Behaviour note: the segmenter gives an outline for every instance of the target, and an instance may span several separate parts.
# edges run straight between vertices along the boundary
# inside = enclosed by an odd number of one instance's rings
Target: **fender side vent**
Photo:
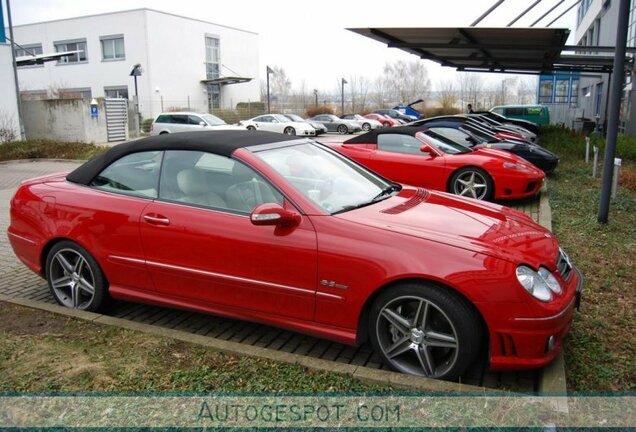
[[[414,195],[404,202],[396,206],[382,210],[381,212],[387,214],[398,214],[406,211],[427,200],[431,193],[419,187]]]

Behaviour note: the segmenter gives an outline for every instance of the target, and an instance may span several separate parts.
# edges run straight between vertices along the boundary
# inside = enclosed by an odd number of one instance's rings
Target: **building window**
[[[553,83],[552,79],[548,80],[543,80],[543,78],[540,82],[539,95],[539,103],[552,103]]]
[[[128,91],[128,87],[126,86],[112,86],[108,87],[104,87],[104,93],[106,98],[121,98],[128,99],[129,97]]]
[[[59,99],[92,99],[92,92],[90,88],[65,88],[57,90],[57,94]]]
[[[80,63],[87,62],[88,58],[87,53],[87,48],[86,39],[81,40],[65,41],[58,42],[54,42],[56,52],[77,51],[77,52],[61,58],[58,60],[57,64],[67,64]]]
[[[104,61],[121,60],[125,59],[124,39],[123,35],[113,35],[111,36],[104,36],[100,37],[101,46],[102,52],[102,60]]]
[[[23,57],[30,57],[43,54],[42,44],[30,44],[24,45],[16,46],[15,50],[15,54],[16,58]],[[25,66],[17,66],[21,68],[26,67],[31,67],[34,65],[29,65]],[[37,65],[40,66],[42,65]]]
[[[560,79],[556,81],[556,89],[554,101],[556,103],[567,103],[568,101],[569,85],[569,81],[566,79]]]
[[[205,36],[206,62],[206,79],[214,79],[219,78],[220,74],[220,50],[219,48],[220,42],[218,38],[209,36]]]

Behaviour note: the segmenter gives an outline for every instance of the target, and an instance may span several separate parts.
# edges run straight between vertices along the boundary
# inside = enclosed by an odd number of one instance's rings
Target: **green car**
[[[496,106],[489,110],[508,118],[520,119],[530,121],[539,125],[548,125],[550,122],[550,116],[548,107],[543,105],[506,105],[502,106]]]

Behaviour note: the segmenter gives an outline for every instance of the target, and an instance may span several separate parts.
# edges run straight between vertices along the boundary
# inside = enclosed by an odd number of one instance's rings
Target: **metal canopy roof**
[[[201,80],[201,83],[208,84],[215,84],[226,85],[250,82],[253,78],[241,77],[219,77],[221,78],[209,79]]]
[[[443,65],[466,71],[489,72],[547,74],[563,71],[600,72],[610,72],[613,64],[613,56],[585,55],[561,55],[562,51],[574,49],[565,45],[570,32],[566,29],[540,28],[499,28],[466,27],[462,28],[357,28],[349,30],[386,44],[390,47],[398,48],[427,60],[431,60]]]

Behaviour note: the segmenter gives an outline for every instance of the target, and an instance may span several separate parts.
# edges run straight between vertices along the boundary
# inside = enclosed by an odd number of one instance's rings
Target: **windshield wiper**
[[[370,201],[372,202],[376,202],[381,200],[389,196],[394,192],[400,191],[402,187],[398,184],[394,184],[396,183],[390,185],[385,188],[377,195]]]

